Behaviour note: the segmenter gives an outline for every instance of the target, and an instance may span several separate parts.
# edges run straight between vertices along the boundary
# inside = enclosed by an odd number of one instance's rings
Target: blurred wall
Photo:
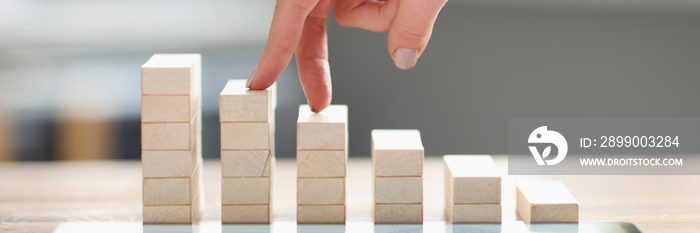
[[[587,5],[583,3],[560,4],[535,1],[530,5],[523,3],[503,4],[495,3],[450,1],[440,14],[427,49],[413,69],[406,71],[395,69],[386,49],[386,33],[375,33],[334,25],[329,28],[330,56],[334,90],[333,102],[350,105],[350,154],[355,155],[370,155],[370,130],[374,128],[416,128],[421,130],[427,154],[468,153],[507,154],[507,119],[517,117],[700,117],[700,109],[697,104],[700,99],[700,13],[696,7],[680,8],[669,1],[667,7],[650,8],[633,4],[625,6],[623,0]],[[652,5],[663,5],[663,1],[653,1]]]

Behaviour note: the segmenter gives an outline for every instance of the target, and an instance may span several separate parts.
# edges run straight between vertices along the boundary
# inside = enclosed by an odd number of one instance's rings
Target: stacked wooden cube
[[[524,222],[531,223],[577,223],[579,219],[579,206],[578,202],[561,181],[531,181],[519,183],[516,190],[516,202],[517,212],[519,216]]]
[[[348,142],[347,131],[347,105],[332,105],[319,113],[313,113],[307,105],[300,105],[297,125],[297,223],[345,223],[346,217],[345,195],[346,191],[347,149]]]
[[[155,54],[141,67],[142,89],[142,155],[143,177],[143,223],[190,223],[198,221],[201,215],[203,196],[201,141],[201,58],[199,54]]]
[[[491,157],[487,155],[447,155],[443,157],[445,168],[445,181],[446,195],[445,202],[446,218],[449,222],[460,223],[500,223],[502,214],[501,195],[501,178]]]
[[[419,130],[372,130],[372,157],[374,165],[375,182],[374,186],[375,196],[374,215],[375,223],[423,223],[423,171],[424,151]]]
[[[276,90],[274,85],[266,90],[250,90],[245,87],[245,80],[229,80],[225,87],[220,94],[221,151],[222,175],[222,223],[269,223],[271,218],[272,179],[275,168],[274,143],[275,116],[274,111],[276,107]]]

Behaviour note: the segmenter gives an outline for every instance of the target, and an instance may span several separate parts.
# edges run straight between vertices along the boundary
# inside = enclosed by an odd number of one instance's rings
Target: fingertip
[[[416,65],[419,55],[419,53],[418,49],[417,49],[398,48],[394,53],[394,59],[395,65],[397,68],[405,70],[410,69]]]
[[[328,94],[317,95],[315,96],[311,96],[307,98],[307,102],[308,102],[312,112],[317,113],[321,112],[329,106],[332,98],[330,93],[326,93]]]
[[[246,88],[250,88],[251,87],[251,83],[254,78],[257,68],[257,65],[251,72],[248,77],[245,85]]]

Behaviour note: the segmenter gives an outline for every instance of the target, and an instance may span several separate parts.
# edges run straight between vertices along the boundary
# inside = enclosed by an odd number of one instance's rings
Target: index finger
[[[272,22],[267,42],[257,66],[248,79],[248,87],[252,89],[264,89],[272,85],[286,68],[290,61],[300,39],[305,19],[318,2],[320,0],[278,0],[276,4]]]

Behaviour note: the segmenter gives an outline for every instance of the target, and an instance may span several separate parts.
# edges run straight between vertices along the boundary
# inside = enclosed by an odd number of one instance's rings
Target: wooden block
[[[272,145],[271,136],[272,135],[270,123],[248,122],[221,122],[221,149],[226,150],[240,150],[263,149],[271,149]]]
[[[331,105],[319,113],[312,113],[308,105],[301,105],[299,108],[299,116],[297,122],[297,150],[346,150],[347,146],[347,105]]]
[[[423,184],[422,177],[375,177],[375,203],[390,204],[419,204],[423,202]]]
[[[197,195],[192,205],[161,205],[143,206],[143,224],[189,224],[197,222],[201,219],[203,201],[201,196]]]
[[[276,101],[272,98],[276,98],[276,89],[274,84],[269,88],[265,90],[251,90],[245,87],[246,80],[229,80],[219,96],[220,106],[220,122],[269,122],[275,106],[273,106]]]
[[[345,178],[297,178],[297,205],[322,205],[345,204]]]
[[[374,164],[375,176],[422,176],[423,169],[424,151],[419,130],[375,130],[372,130],[372,156]]]
[[[269,205],[263,204],[261,205],[223,205],[222,208],[221,219],[223,224],[266,224],[270,223],[270,209]]]
[[[143,178],[143,205],[177,205],[192,204],[196,195],[199,193],[202,186],[201,174],[201,163],[200,163],[190,177],[170,178]]]
[[[201,158],[200,150],[194,147],[193,149],[184,151],[142,151],[142,173],[144,178],[159,177],[186,177],[192,174],[192,173]]]
[[[142,94],[147,95],[188,95],[201,89],[201,56],[198,54],[154,54],[141,68],[141,80]]]
[[[445,175],[446,181],[445,186],[447,195],[458,204],[494,204],[501,203],[501,177],[491,157],[487,155],[447,155],[443,157],[445,168]]]
[[[227,205],[256,204],[270,204],[270,177],[245,177],[243,178],[222,178],[222,204]]]
[[[197,141],[197,139],[201,134],[199,119],[202,115],[196,114],[194,118],[189,123],[142,123],[142,139],[142,150],[190,150]]]
[[[272,177],[274,173],[276,164],[276,159],[274,156],[270,156],[270,158],[268,159],[263,172],[263,177]]]
[[[347,154],[345,150],[297,150],[297,173],[298,177],[315,178],[328,178],[332,177],[341,178],[346,176],[347,158]]]
[[[516,190],[516,200],[517,212],[524,222],[539,223],[573,223],[578,222],[579,210],[578,202],[563,184],[558,181],[538,181],[536,182],[518,183]]]
[[[141,110],[142,115],[141,116],[142,122],[189,122],[200,109],[200,97],[195,95],[143,95],[141,101],[142,101]]]
[[[421,224],[423,221],[423,204],[374,204],[374,220],[375,224],[407,223],[412,223]]]
[[[297,208],[297,223],[310,224],[345,224],[346,218],[345,205],[298,205]]]
[[[233,151],[221,151],[221,155],[222,173],[223,177],[269,177],[269,160],[271,157],[271,150],[235,150]]]
[[[502,218],[502,204],[454,204],[452,200],[446,200],[446,221],[454,223],[500,223]]]

